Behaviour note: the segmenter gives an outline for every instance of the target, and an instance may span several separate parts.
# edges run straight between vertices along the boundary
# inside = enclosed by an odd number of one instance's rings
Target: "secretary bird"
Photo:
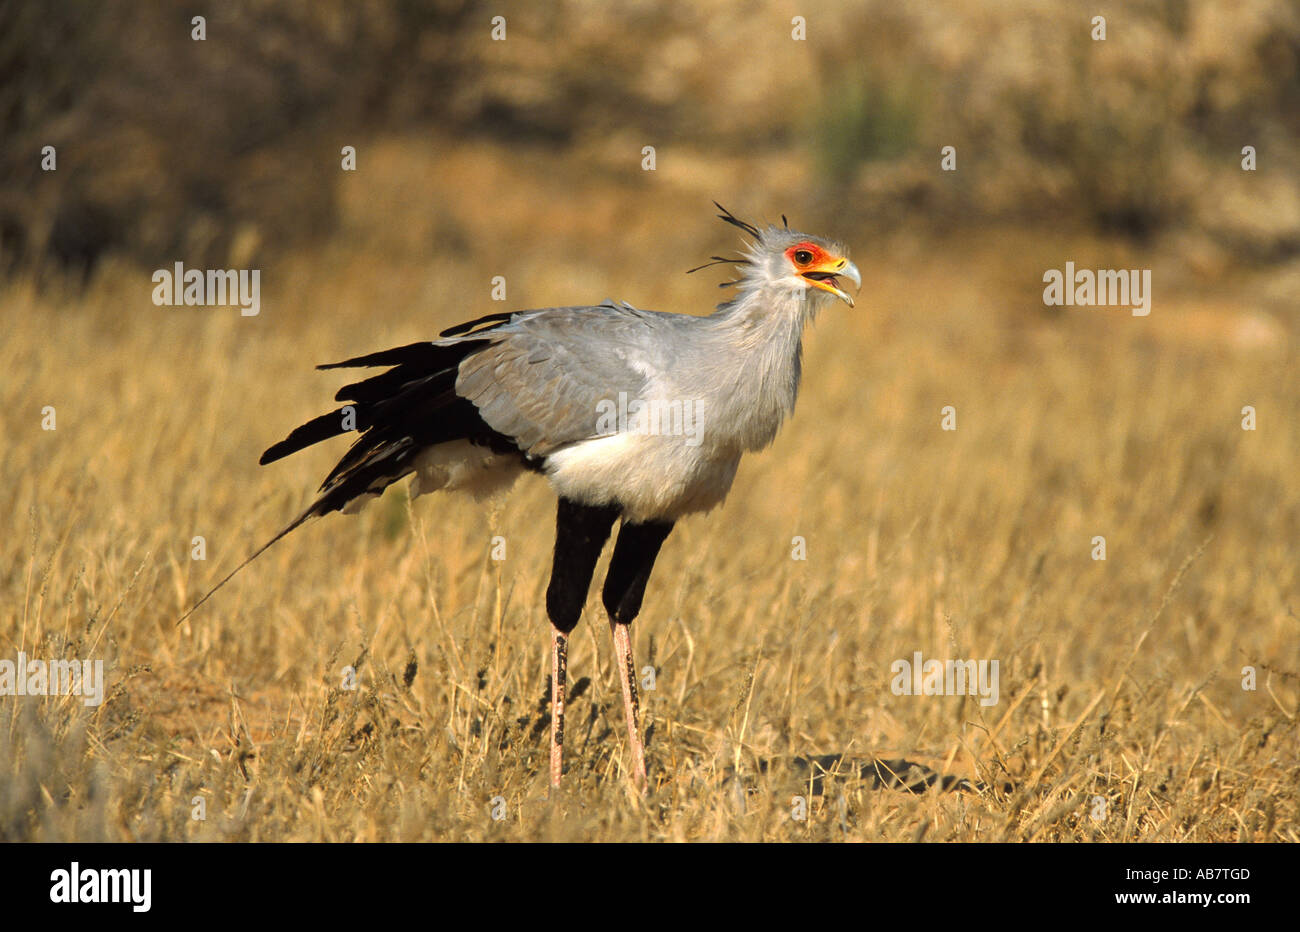
[[[550,784],[561,785],[568,639],[580,618],[597,562],[616,521],[621,521],[601,596],[613,635],[635,785],[644,792],[646,773],[630,634],[656,557],[678,518],[717,507],[731,488],[742,453],[766,448],[794,407],[800,379],[802,331],[819,309],[836,298],[855,304],[840,286],[840,277],[861,285],[860,273],[840,244],[783,227],[760,228],[738,219],[717,203],[720,218],[748,235],[745,255],[706,262],[737,266],[736,294],[707,317],[649,311],[622,302],[497,313],[444,330],[440,337],[317,367],[388,367],[386,372],[344,386],[334,397],[345,405],[307,422],[261,454],[263,465],[345,432],[360,434],[323,482],[317,498],[305,511],[200,599],[182,620],[271,545],[312,517],[338,511],[350,513],[400,479],[413,473],[412,496],[438,490],[467,490],[480,497],[502,490],[527,470],[545,475],[558,494],[555,546],[545,605],[552,627]],[[693,413],[695,430],[683,430],[682,409]]]

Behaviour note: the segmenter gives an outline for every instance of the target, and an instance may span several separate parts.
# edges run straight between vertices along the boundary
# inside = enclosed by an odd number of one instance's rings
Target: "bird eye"
[[[811,262],[813,257],[811,251],[802,249],[796,251],[793,255],[796,262],[800,265],[805,265]]]

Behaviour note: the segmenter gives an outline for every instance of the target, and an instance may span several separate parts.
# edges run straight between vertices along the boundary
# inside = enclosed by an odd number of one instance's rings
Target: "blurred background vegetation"
[[[382,167],[428,189],[460,190],[438,154],[474,143],[494,144],[520,162],[529,153],[559,153],[581,167],[580,177],[607,174],[637,186],[641,146],[656,145],[669,186],[690,191],[701,210],[732,187],[751,191],[744,208],[833,211],[839,222],[878,230],[997,223],[1069,225],[1139,239],[1175,235],[1181,248],[1219,262],[1279,263],[1300,256],[1300,8],[1291,0],[1138,0],[1110,13],[1105,42],[1092,41],[1091,12],[1068,0],[810,3],[568,2],[529,4],[475,0],[242,0],[207,9],[207,40],[191,40],[192,3],[66,0],[0,5],[0,242],[6,266],[43,264],[84,274],[110,253],[153,268],[178,259],[200,266],[269,262],[286,248],[332,236],[346,221],[338,149],[355,144],[365,171],[376,139],[415,139],[406,158]],[[429,224],[425,201],[399,197],[384,225]],[[958,149],[958,172],[939,172],[939,151],[948,144]],[[58,172],[41,172],[39,151],[48,144],[58,148]],[[1260,153],[1256,176],[1240,169],[1245,144]],[[489,39],[494,15],[507,18],[507,41]],[[806,19],[807,41],[792,41],[793,15]]]

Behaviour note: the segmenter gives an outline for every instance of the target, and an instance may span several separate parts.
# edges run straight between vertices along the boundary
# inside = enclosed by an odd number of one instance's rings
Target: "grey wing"
[[[545,456],[569,444],[601,436],[598,428],[603,402],[617,404],[621,391],[631,399],[643,395],[662,363],[654,335],[657,317],[666,316],[610,304],[594,307],[556,308],[516,316],[511,322],[490,332],[491,343],[461,362],[456,383],[456,393],[472,402],[490,428],[512,438],[530,456]]]

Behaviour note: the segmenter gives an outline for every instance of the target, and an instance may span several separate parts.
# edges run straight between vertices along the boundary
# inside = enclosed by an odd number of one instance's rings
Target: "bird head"
[[[742,279],[722,285],[775,288],[791,291],[819,305],[829,298],[839,298],[853,308],[855,301],[841,286],[851,280],[860,289],[861,275],[855,264],[848,259],[846,248],[841,244],[816,236],[790,230],[787,223],[784,227],[769,226],[765,231],[738,219],[715,202],[721,211],[719,218],[747,233],[751,239],[744,258],[712,257],[713,261],[700,268],[719,263],[730,263],[740,267]]]
[[[840,278],[851,280],[857,288],[861,286],[861,277],[856,265],[847,259],[845,248],[835,243],[802,234],[791,236],[789,231],[780,231],[786,233],[768,251],[778,251],[779,258],[774,257],[775,272],[792,288],[805,288],[813,297],[819,291],[841,299],[851,307],[855,304],[853,298],[840,288]],[[784,242],[793,239],[787,247]]]

